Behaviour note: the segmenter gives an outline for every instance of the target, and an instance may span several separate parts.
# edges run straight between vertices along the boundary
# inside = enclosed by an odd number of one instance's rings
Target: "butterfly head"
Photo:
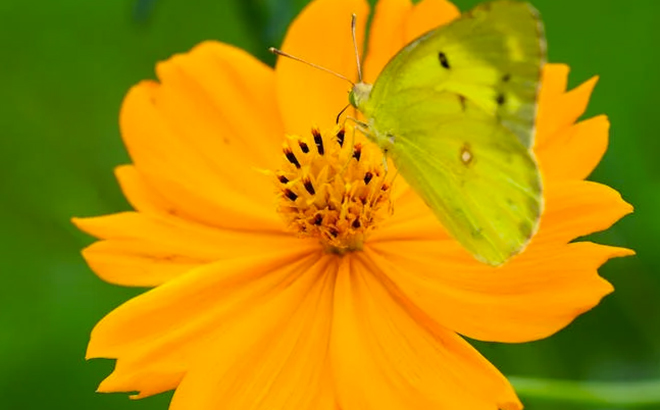
[[[364,108],[369,99],[370,94],[372,89],[372,85],[361,82],[354,85],[349,95],[349,103],[354,107],[364,113]]]

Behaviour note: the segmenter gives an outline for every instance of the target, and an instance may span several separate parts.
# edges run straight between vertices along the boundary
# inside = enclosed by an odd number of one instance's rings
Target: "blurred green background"
[[[83,361],[90,330],[101,317],[139,291],[104,284],[86,266],[78,252],[92,240],[71,227],[69,217],[105,214],[128,209],[113,176],[112,168],[129,160],[119,138],[117,119],[122,96],[131,85],[144,78],[153,78],[154,63],[206,39],[216,39],[242,47],[271,64],[275,60],[266,51],[267,46],[280,44],[286,26],[307,0],[130,0],[99,1],[79,0],[45,1],[0,0],[0,8],[0,178],[0,248],[0,409],[167,409],[168,394],[131,403],[123,394],[107,395],[93,393],[98,383],[113,369],[112,361]],[[658,47],[660,4],[657,0],[533,0],[546,22],[551,60],[572,65],[571,87],[598,73],[601,77],[586,116],[606,113],[612,121],[610,150],[591,178],[615,187],[637,210],[606,233],[594,235],[599,242],[634,248],[639,256],[609,262],[600,272],[618,289],[599,306],[551,339],[522,345],[479,344],[480,350],[507,374],[585,380],[633,380],[660,377],[660,254],[656,247],[660,236],[660,135],[657,129],[660,55]],[[527,409],[535,410],[580,408],[528,400]],[[479,3],[475,0],[456,0],[463,11]]]

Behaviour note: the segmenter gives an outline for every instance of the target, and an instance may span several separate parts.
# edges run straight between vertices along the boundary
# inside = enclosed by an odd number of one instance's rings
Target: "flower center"
[[[368,235],[391,211],[390,201],[391,179],[387,180],[381,150],[370,144],[353,143],[353,138],[349,135],[353,130],[338,126],[333,129],[321,131],[314,129],[309,137],[287,136],[283,148],[284,158],[283,165],[275,173],[278,195],[278,211],[284,218],[289,228],[300,236],[317,238],[328,252],[340,254],[361,249]]]

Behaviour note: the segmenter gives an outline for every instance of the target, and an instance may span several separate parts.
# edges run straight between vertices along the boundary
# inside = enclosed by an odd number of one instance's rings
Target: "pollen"
[[[301,237],[317,238],[326,251],[340,255],[361,249],[368,236],[392,211],[390,197],[392,178],[384,169],[382,151],[370,144],[353,143],[353,128],[338,126],[332,129],[322,131],[315,128],[307,136],[287,136],[283,145],[281,167],[274,172],[277,197],[277,209],[286,222],[289,229]]]

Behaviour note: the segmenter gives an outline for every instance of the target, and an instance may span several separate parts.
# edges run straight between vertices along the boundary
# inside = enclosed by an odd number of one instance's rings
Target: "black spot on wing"
[[[450,69],[450,67],[446,54],[443,52],[439,52],[438,55],[439,60],[441,65],[446,69]]]
[[[496,100],[497,104],[501,106],[505,104],[506,100],[505,96],[503,93],[500,93],[496,96]]]

